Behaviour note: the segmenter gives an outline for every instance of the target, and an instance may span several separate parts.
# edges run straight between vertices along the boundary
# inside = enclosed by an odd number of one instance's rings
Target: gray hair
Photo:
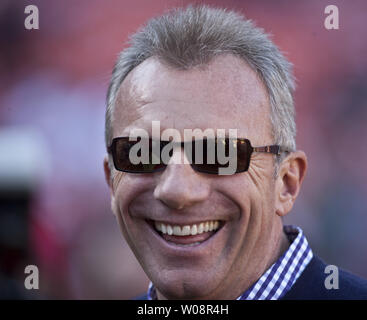
[[[221,54],[233,54],[245,60],[257,73],[265,85],[269,95],[271,108],[270,117],[274,139],[274,143],[293,151],[296,147],[295,138],[296,134],[295,115],[293,96],[295,85],[291,66],[263,29],[256,27],[252,21],[233,11],[205,6],[189,6],[185,8],[175,9],[160,17],[151,19],[146,25],[131,37],[129,42],[130,46],[121,52],[113,70],[112,77],[108,90],[105,129],[105,138],[107,147],[112,142],[112,118],[117,94],[121,84],[129,72],[149,57],[155,57],[173,67],[183,70],[209,63],[211,59]]]

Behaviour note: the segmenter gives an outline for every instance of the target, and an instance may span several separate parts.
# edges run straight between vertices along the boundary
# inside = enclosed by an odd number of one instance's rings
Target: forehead
[[[113,137],[128,135],[131,129],[142,128],[150,132],[151,122],[156,120],[160,121],[161,130],[168,128],[174,128],[180,131],[198,128],[204,130],[208,128],[217,129],[238,129],[239,136],[248,138],[257,143],[269,143],[271,138],[270,111],[268,95],[262,81],[246,62],[232,55],[223,55],[215,58],[209,64],[187,70],[179,70],[168,66],[160,62],[155,58],[149,58],[133,70],[129,74],[123,82],[118,93],[113,118]]]

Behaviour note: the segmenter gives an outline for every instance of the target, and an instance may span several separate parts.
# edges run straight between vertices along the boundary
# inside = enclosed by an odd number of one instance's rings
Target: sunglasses
[[[283,152],[288,152],[290,151],[276,145],[253,147],[248,139],[240,138],[220,138],[196,140],[181,142],[165,141],[153,139],[138,138],[137,141],[133,141],[128,137],[117,137],[112,140],[112,144],[107,149],[108,153],[112,154],[113,162],[116,170],[131,173],[152,173],[164,170],[168,162],[167,157],[172,157],[174,146],[183,148],[194,171],[211,174],[219,174],[221,168],[227,168],[229,161],[236,161],[235,173],[244,172],[248,170],[252,153],[257,152],[279,155]],[[144,161],[132,161],[131,152],[136,152],[136,156],[141,157],[143,154],[142,148],[138,148],[137,143],[146,147],[146,156]],[[224,156],[227,160],[225,164],[218,154],[218,149],[224,151]],[[230,148],[236,151],[231,153]],[[170,149],[168,153],[166,148]],[[171,143],[169,148],[167,146]],[[229,158],[231,156],[236,158]]]

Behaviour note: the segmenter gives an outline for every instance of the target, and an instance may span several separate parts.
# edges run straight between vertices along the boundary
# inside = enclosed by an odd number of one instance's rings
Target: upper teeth
[[[219,221],[206,221],[208,222],[203,222],[198,224],[188,225],[183,226],[166,224],[159,222],[155,222],[155,227],[156,229],[164,234],[180,236],[194,235],[199,234],[206,232],[213,231],[219,228]]]

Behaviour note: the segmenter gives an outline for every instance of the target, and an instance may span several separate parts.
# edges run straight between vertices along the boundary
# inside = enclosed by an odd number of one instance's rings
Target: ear
[[[307,157],[303,151],[296,151],[288,155],[282,162],[278,171],[278,175],[276,179],[276,195],[275,204],[276,214],[280,216],[285,216],[291,210],[298,195],[307,169]]]
[[[111,199],[111,208],[112,212],[116,217],[117,210],[117,206],[114,195],[114,192],[112,180],[112,175],[108,160],[108,156],[105,156],[103,162],[104,171],[105,175],[105,179],[109,187]]]
[[[113,192],[111,175],[112,175],[108,160],[108,156],[106,155],[103,160],[103,165],[104,169],[105,179],[110,190],[111,194],[111,196],[113,196]]]

